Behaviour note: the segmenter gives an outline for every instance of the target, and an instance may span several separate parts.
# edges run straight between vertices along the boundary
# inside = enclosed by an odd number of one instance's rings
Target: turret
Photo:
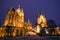
[[[46,18],[42,11],[41,11],[37,19],[37,24],[43,26],[41,27],[46,27]]]
[[[24,23],[24,14],[23,9],[20,9],[20,4],[16,10],[16,15],[17,15],[15,19],[16,21],[16,26],[22,27]]]

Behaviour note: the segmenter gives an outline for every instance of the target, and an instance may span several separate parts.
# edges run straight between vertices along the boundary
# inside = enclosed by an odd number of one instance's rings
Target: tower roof
[[[31,23],[28,17],[28,24],[32,25],[31,24]]]
[[[41,10],[39,15],[44,15],[43,11]]]
[[[41,10],[38,15],[39,18],[41,15],[45,16],[42,10]]]
[[[21,11],[23,12],[23,7]]]
[[[18,5],[18,8],[20,8],[20,5]]]
[[[28,23],[30,23],[29,17],[28,19]]]
[[[20,13],[21,9],[20,11],[20,5],[18,5],[18,8],[16,10],[17,13]]]

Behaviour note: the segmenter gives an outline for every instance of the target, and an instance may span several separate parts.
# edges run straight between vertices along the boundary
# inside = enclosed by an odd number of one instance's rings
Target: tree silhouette
[[[55,31],[55,29],[53,29],[57,26],[55,22],[51,19],[47,21],[48,28],[50,28],[49,31],[52,36],[53,31],[54,33]]]

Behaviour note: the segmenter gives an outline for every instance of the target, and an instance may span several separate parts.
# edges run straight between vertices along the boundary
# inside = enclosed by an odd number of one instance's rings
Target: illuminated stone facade
[[[42,28],[47,28],[47,21],[45,16],[42,11],[40,13],[37,18],[36,22],[36,26],[34,28],[32,25],[29,19],[28,20],[26,23],[24,20],[24,14],[23,9],[19,8],[21,7],[19,5],[17,9],[11,8],[7,11],[6,17],[4,22],[3,27],[0,27],[0,37],[13,36],[13,37],[18,36],[31,35],[38,35],[36,34],[41,33],[41,30],[44,30]],[[55,31],[56,33],[54,34],[56,34],[60,34],[59,28],[57,27],[56,26]],[[45,29],[46,33],[47,33],[49,32]],[[53,34],[55,33],[51,33]]]
[[[17,27],[23,27],[24,23],[24,15],[23,8],[21,11],[20,7],[20,5],[16,10],[16,18],[15,16],[16,20],[15,18],[16,22],[15,23]]]
[[[46,18],[42,11],[41,11],[39,15],[38,16],[37,20],[37,24],[42,26],[43,27],[47,27],[47,23],[46,25],[47,21],[46,23]]]
[[[39,32],[43,29],[41,28],[47,27],[47,23],[46,25],[47,21],[46,23],[46,18],[42,11],[41,11],[39,15],[38,13],[38,15],[35,28],[34,27],[34,31],[37,33],[41,33]]]
[[[8,26],[6,25],[10,26],[23,27],[24,23],[24,15],[23,8],[21,11],[20,7],[20,5],[16,10],[12,8],[10,8],[10,9],[7,13],[4,24],[4,26]]]
[[[9,12],[7,12],[5,20],[3,25],[6,26],[7,29],[9,30],[8,37],[9,35],[16,36],[22,35],[22,36],[26,34],[26,32],[30,31],[31,29],[32,31],[32,26],[28,18],[28,22],[24,22],[24,14],[23,9],[20,8],[20,4],[17,9],[11,8],[9,8],[11,9],[7,11]],[[14,32],[9,32],[12,31]],[[9,28],[10,29],[8,29],[8,28]]]

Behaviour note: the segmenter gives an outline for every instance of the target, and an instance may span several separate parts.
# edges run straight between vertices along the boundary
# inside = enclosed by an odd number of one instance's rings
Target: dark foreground
[[[41,37],[37,36],[20,36],[18,37],[12,37],[0,38],[0,40],[60,40],[60,36],[39,36]]]

